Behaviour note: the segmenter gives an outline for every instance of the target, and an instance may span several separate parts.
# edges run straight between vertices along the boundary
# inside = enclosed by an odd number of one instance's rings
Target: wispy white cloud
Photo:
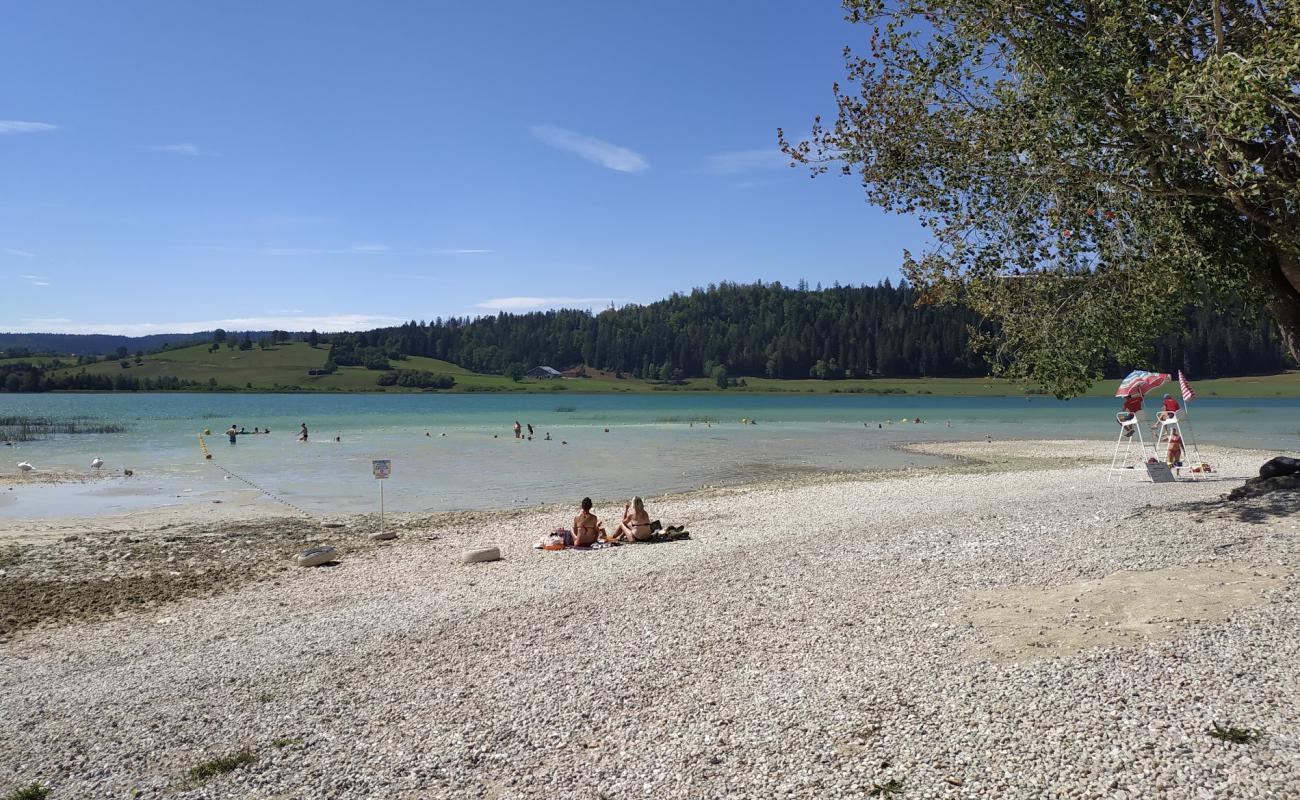
[[[190,156],[211,155],[215,155],[210,150],[203,149],[192,143],[185,142],[183,143],[177,143],[146,146],[145,149],[156,152]]]
[[[137,336],[160,333],[191,333],[222,328],[229,330],[280,330],[303,331],[314,329],[321,331],[367,330],[371,328],[403,324],[407,319],[381,315],[351,314],[330,314],[326,315],[274,315],[191,321],[148,323],[125,323],[77,321],[65,318],[25,318],[12,323],[0,320],[0,331],[83,334],[103,334]]]
[[[645,157],[635,151],[598,139],[551,125],[538,125],[531,128],[533,135],[546,144],[557,149],[574,154],[587,160],[620,172],[641,172],[649,168],[649,163]]]
[[[49,282],[42,276],[27,274],[29,275],[20,275],[21,278],[28,281],[32,286],[50,286]]]
[[[496,250],[489,249],[467,248],[463,248],[461,249],[443,249],[436,252],[443,254],[483,254],[494,253]]]
[[[328,255],[344,255],[355,254],[359,255],[393,253],[394,249],[388,245],[378,244],[364,244],[341,248],[280,247],[259,248],[253,251],[261,255],[282,256]]]
[[[0,120],[0,135],[7,134],[44,132],[57,130],[60,126],[48,123],[28,121],[8,120]]]
[[[732,151],[708,156],[704,168],[705,172],[720,175],[732,175],[778,169],[789,165],[789,158],[775,147]]]
[[[477,308],[498,311],[507,311],[555,308],[588,308],[598,306],[605,306],[617,302],[616,298],[604,297],[506,297],[489,299],[476,304]]]
[[[28,258],[33,258],[37,255],[34,253],[15,248],[6,247],[0,248],[0,252],[10,255]]]

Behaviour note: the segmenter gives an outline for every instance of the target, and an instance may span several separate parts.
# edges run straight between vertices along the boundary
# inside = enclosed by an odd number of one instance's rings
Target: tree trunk
[[[1278,249],[1275,256],[1277,267],[1273,272],[1274,295],[1270,307],[1286,348],[1293,362],[1300,366],[1300,257]]]

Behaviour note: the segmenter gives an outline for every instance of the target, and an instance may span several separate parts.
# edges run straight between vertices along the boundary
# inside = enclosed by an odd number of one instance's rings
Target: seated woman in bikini
[[[642,498],[638,497],[633,498],[630,502],[625,504],[623,518],[618,527],[615,534],[614,539],[628,538],[633,541],[642,542],[650,540],[652,534],[650,517],[644,506]]]
[[[595,543],[604,531],[603,527],[597,517],[591,513],[592,501],[588,496],[581,500],[581,512],[575,519],[573,523],[574,546],[588,546]]]

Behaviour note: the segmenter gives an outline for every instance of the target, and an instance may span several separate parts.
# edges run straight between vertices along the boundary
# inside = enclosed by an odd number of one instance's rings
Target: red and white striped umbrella
[[[1115,397],[1126,397],[1135,392],[1141,395],[1145,394],[1170,380],[1170,375],[1163,373],[1155,373],[1139,370],[1134,370],[1121,383],[1116,393]]]

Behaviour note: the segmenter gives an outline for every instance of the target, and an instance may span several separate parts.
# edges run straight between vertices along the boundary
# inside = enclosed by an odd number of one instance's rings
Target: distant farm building
[[[561,372],[549,366],[538,366],[528,371],[525,375],[526,378],[543,378],[547,379],[564,377]]]

